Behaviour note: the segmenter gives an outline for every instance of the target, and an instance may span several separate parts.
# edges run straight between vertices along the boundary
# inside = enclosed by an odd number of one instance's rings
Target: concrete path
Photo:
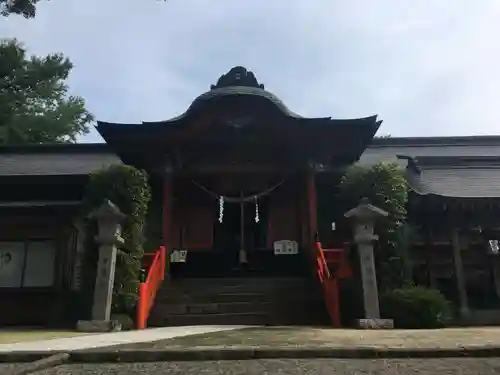
[[[82,336],[16,343],[4,344],[0,345],[0,353],[17,352],[44,352],[59,351],[63,350],[68,351],[106,347],[114,345],[133,344],[142,343],[188,336],[192,335],[234,330],[245,328],[249,326],[186,326],[182,327],[170,327],[154,328],[137,331],[132,331],[98,334],[91,334]]]

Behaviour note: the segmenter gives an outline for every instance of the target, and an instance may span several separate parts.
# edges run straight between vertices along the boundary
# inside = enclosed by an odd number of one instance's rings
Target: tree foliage
[[[376,230],[379,236],[379,244],[376,254],[378,282],[382,289],[390,289],[403,286],[409,279],[410,275],[407,275],[409,259],[402,240],[405,236],[406,205],[408,198],[408,186],[401,169],[397,164],[389,164],[379,163],[370,167],[355,165],[350,168],[343,177],[340,186],[340,199],[346,210],[359,204],[361,199],[365,197],[369,199],[371,203],[389,213],[388,217],[380,219],[377,225]]]
[[[40,0],[0,0],[0,14],[6,17],[12,14],[17,14],[22,16],[26,18],[34,18],[36,15],[36,7]]]
[[[0,0],[0,11],[2,16],[8,16],[11,14],[16,14],[24,16],[26,18],[31,18],[35,17],[36,13],[36,5],[41,0]]]
[[[68,88],[66,81],[73,66],[71,62],[61,54],[51,54],[44,57],[28,56],[24,46],[15,40],[0,40],[0,144],[16,144],[58,142],[75,142],[77,136],[88,132],[89,123],[93,120],[93,116],[86,110],[84,101],[82,97],[68,95]]]
[[[143,255],[144,235],[148,205],[151,198],[151,192],[146,173],[131,166],[123,165],[114,165],[91,174],[84,196],[84,210],[85,216],[99,207],[105,200],[109,200],[118,206],[126,218],[122,225],[122,236],[125,241],[123,247],[118,251],[113,294],[113,313],[127,313],[136,305],[141,268],[141,259]],[[86,248],[87,255],[86,260],[87,275],[85,279],[91,284],[95,279],[95,267],[97,260],[95,246],[88,244]],[[87,237],[92,241],[95,230],[93,223],[89,223],[88,230],[91,234]]]

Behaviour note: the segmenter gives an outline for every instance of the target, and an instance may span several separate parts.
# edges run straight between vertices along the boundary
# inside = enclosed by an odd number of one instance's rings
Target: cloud
[[[500,31],[500,2],[493,0],[472,1],[466,0],[388,0],[375,2],[371,0],[275,0],[271,2],[222,0],[144,0],[140,2],[129,0],[53,0],[41,2],[36,20],[25,20],[19,17],[0,19],[0,34],[24,41],[32,53],[64,52],[76,64],[69,83],[73,92],[85,97],[89,108],[99,119],[121,122],[134,122],[166,119],[183,112],[193,99],[204,91],[232,66],[243,65],[252,70],[267,89],[278,95],[292,110],[307,116],[360,117],[377,113],[385,120],[381,132],[398,136],[500,134],[494,111],[500,88],[500,44],[496,41]],[[94,141],[99,138],[94,132],[85,141]]]

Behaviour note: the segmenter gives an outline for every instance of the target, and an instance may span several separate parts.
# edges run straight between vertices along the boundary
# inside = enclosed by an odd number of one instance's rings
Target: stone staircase
[[[317,285],[307,277],[242,277],[240,278],[188,278],[171,281],[158,291],[153,308],[150,315],[148,326],[214,325],[329,325],[329,320],[321,292]]]

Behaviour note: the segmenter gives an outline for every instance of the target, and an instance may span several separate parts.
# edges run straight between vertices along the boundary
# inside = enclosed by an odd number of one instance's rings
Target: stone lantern
[[[393,321],[390,319],[381,319],[380,314],[378,292],[373,243],[378,240],[378,236],[374,234],[374,228],[376,221],[380,218],[388,216],[387,212],[371,204],[368,199],[364,198],[358,206],[345,213],[344,216],[351,221],[353,232],[354,242],[358,250],[362,281],[365,318],[358,321],[357,324],[360,328],[393,328]]]
[[[79,321],[76,328],[81,331],[92,332],[99,332],[116,330],[120,329],[119,324],[110,320],[114,279],[118,246],[124,243],[122,236],[122,228],[121,224],[125,217],[116,205],[107,200],[100,207],[88,217],[97,221],[98,232],[95,240],[98,246],[98,252],[99,252],[93,301],[92,308],[92,317],[90,321]]]
[[[122,227],[121,222],[125,219],[125,215],[121,213],[120,209],[110,201],[106,200],[100,207],[89,215],[89,218],[97,221],[98,232],[95,239],[98,244],[102,245],[107,244],[111,244],[115,245],[123,243],[123,240],[121,236],[122,232]]]

